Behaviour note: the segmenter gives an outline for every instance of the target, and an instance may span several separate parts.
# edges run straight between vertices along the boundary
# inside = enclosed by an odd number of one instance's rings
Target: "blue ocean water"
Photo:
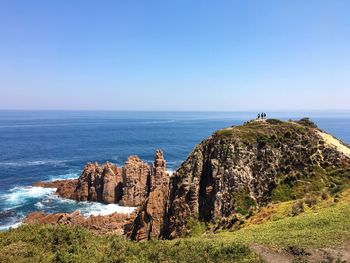
[[[193,148],[197,144],[218,129],[239,124],[256,117],[256,112],[152,112],[54,111],[0,111],[0,230],[18,224],[27,213],[38,210],[49,212],[68,212],[78,209],[85,215],[94,214],[105,214],[127,208],[122,208],[116,205],[107,205],[84,202],[79,203],[56,197],[53,193],[55,189],[45,189],[38,187],[31,187],[32,183],[39,181],[71,178],[75,178],[79,176],[86,162],[90,161],[102,163],[108,161],[122,165],[130,154],[136,154],[146,161],[152,162],[155,150],[159,148],[164,151],[167,164],[169,170],[176,170]],[[350,112],[276,112],[268,113],[268,117],[286,119],[297,119],[308,116],[322,129],[334,135],[345,142],[350,144]]]

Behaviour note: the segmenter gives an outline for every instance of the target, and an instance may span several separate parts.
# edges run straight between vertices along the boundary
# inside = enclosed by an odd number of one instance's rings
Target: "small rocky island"
[[[25,223],[40,223],[80,225],[99,233],[113,233],[128,236],[131,240],[173,239],[190,233],[194,222],[203,222],[211,225],[215,229],[228,229],[237,228],[263,207],[271,203],[298,199],[315,194],[329,193],[350,184],[350,147],[321,130],[310,119],[305,118],[298,121],[282,121],[275,119],[260,119],[247,122],[240,126],[235,126],[218,131],[195,147],[188,157],[173,175],[166,174],[166,161],[161,150],[157,150],[152,167],[137,156],[130,156],[123,167],[118,167],[111,163],[101,165],[88,163],[85,167],[79,179],[50,182],[38,182],[36,186],[55,187],[59,196],[79,201],[103,202],[107,204],[116,203],[122,206],[132,206],[137,208],[130,214],[114,214],[106,216],[91,216],[86,218],[78,212],[69,213],[47,214],[35,212],[27,216]]]

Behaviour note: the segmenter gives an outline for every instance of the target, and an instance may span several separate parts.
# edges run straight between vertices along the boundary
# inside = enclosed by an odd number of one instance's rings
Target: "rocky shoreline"
[[[87,163],[79,179],[50,182],[38,182],[36,186],[57,188],[56,192],[59,196],[79,201],[87,201],[135,207],[135,211],[130,214],[114,214],[106,216],[91,216],[85,219],[79,212],[51,214],[36,212],[27,216],[25,223],[39,223],[80,225],[101,234],[120,234],[137,241],[153,239],[173,239],[191,232],[191,225],[196,222],[210,224],[216,229],[237,227],[262,207],[271,202],[293,200],[326,192],[330,193],[350,183],[350,179],[346,175],[350,170],[349,146],[332,137],[329,141],[329,135],[317,128],[315,124],[307,119],[287,122],[272,119],[266,120],[251,121],[239,126],[231,127],[218,131],[195,147],[186,160],[171,177],[166,171],[166,163],[162,150],[157,150],[151,166],[136,156],[130,156],[122,168],[108,162],[103,165]]]
[[[138,157],[134,155],[129,157],[126,162],[124,167],[120,167],[108,162],[102,166],[97,163],[87,163],[81,175],[78,179],[50,181],[51,182],[37,182],[33,186],[48,188],[56,188],[56,194],[61,197],[78,201],[84,201],[99,202],[107,204],[119,204],[120,206],[135,207],[135,211],[129,214],[121,213],[114,213],[110,215],[103,215],[84,217],[78,210],[71,213],[58,213],[46,214],[42,212],[34,212],[30,214],[25,218],[24,223],[28,223],[76,225],[80,225],[100,234],[129,234],[136,231],[131,228],[136,217],[140,215],[139,210],[146,206],[153,209],[164,205],[160,201],[159,196],[163,195],[167,196],[168,189],[169,175],[166,170],[166,164],[162,150],[157,150],[155,154],[155,158],[151,169],[149,165]],[[137,240],[143,239],[149,237],[143,237],[142,230],[138,229],[138,234],[133,234]],[[150,213],[154,216],[154,210]],[[161,221],[156,223],[160,225]]]

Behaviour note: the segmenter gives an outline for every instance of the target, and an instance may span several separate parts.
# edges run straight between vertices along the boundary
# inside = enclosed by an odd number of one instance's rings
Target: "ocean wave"
[[[27,161],[9,162],[0,162],[0,166],[21,167],[31,166],[50,165],[61,165],[68,161],[66,160],[37,160],[35,161]]]
[[[79,177],[79,173],[77,173],[71,172],[73,173],[69,173],[60,175],[56,175],[50,176],[48,180],[47,181],[65,180],[76,179]]]
[[[39,202],[35,204],[36,208],[50,212],[71,212],[76,210],[80,211],[83,216],[87,217],[93,215],[107,215],[115,213],[124,213],[131,214],[135,209],[135,207],[124,207],[117,204],[107,204],[95,202],[81,201],[78,202],[74,200],[62,198],[55,195],[51,195],[44,198]]]
[[[0,225],[0,231],[4,231],[9,229],[11,228],[15,228],[19,227],[22,223],[23,222],[17,222],[13,223],[4,225]]]
[[[1,196],[1,198],[3,201],[8,207],[10,209],[23,205],[25,205],[28,200],[33,199],[43,198],[46,196],[52,195],[56,190],[56,188],[45,188],[39,187],[28,186],[24,187],[15,187],[11,189],[6,193]]]
[[[48,188],[29,186],[24,187],[15,187],[0,195],[0,199],[2,204],[2,209],[7,210],[16,211],[13,213],[9,213],[3,216],[4,217],[0,223],[0,231],[12,228],[18,227],[25,216],[27,214],[34,211],[42,211],[46,213],[69,213],[78,210],[84,217],[102,215],[107,215],[115,213],[123,213],[130,214],[137,208],[133,207],[124,207],[117,204],[106,204],[94,202],[78,202],[74,200],[66,199],[60,197],[54,194],[57,188]],[[24,208],[25,212],[22,212]]]
[[[129,214],[133,212],[136,208],[132,207],[126,207],[120,206],[117,204],[106,204],[98,203],[86,202],[86,207],[81,207],[83,208],[78,209],[83,215],[87,217],[92,215],[96,216],[97,215],[107,215],[115,213],[120,213]]]

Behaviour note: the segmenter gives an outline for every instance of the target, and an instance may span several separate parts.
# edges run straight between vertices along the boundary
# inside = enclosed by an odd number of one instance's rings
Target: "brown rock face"
[[[139,211],[130,215],[124,214],[115,214],[104,216],[91,216],[86,218],[78,212],[68,213],[45,214],[40,212],[31,213],[25,220],[26,223],[41,223],[56,224],[79,225],[87,228],[99,233],[114,233],[121,234],[126,233],[136,240],[152,239],[159,238],[162,232],[163,220],[168,197],[168,176],[166,173],[166,163],[164,159],[162,151],[157,150],[155,154],[155,158],[152,168],[152,177],[150,173],[150,166],[146,163],[136,156],[130,156],[126,162],[124,168],[118,167],[110,163],[100,166],[96,163],[93,164],[89,163],[85,166],[81,176],[76,180],[68,180],[52,182],[41,182],[36,184],[37,186],[58,188],[57,193],[64,197],[74,199],[78,201],[94,201],[108,203],[119,203],[125,206],[140,206]]]
[[[128,235],[131,239],[139,241],[144,240],[153,239],[157,239],[162,235],[163,229],[162,230],[165,211],[167,205],[168,195],[169,194],[168,177],[166,173],[166,163],[164,159],[163,154],[160,150],[156,150],[155,159],[153,163],[152,169],[151,182],[151,190],[147,199],[139,210],[136,218]]]
[[[93,231],[98,234],[114,234],[123,235],[127,231],[128,231],[136,215],[135,213],[129,214],[119,214],[115,213],[110,215],[102,216],[94,216],[84,217],[79,211],[75,211],[71,213],[62,213],[46,214],[42,212],[34,212],[30,214],[25,218],[24,223],[29,223],[52,224],[54,225],[61,224],[73,226],[82,226]]]
[[[261,207],[272,201],[284,201],[303,198],[307,194],[319,195],[325,191],[337,191],[350,183],[350,150],[348,146],[320,130],[308,119],[286,122],[274,119],[247,122],[240,126],[231,127],[218,131],[198,145],[191,153],[174,175],[169,178],[166,173],[166,163],[160,150],[156,151],[151,174],[149,165],[136,156],[130,156],[123,169],[107,163],[103,168],[94,163],[86,165],[81,177],[77,181],[67,182],[63,181],[56,184],[58,191],[62,196],[79,200],[88,200],[108,203],[117,202],[125,206],[140,206],[134,216],[133,223],[127,220],[123,228],[128,237],[136,241],[161,238],[172,239],[190,231],[191,222],[198,220],[215,224],[217,228],[231,228],[237,221],[246,219]],[[119,229],[112,216],[87,219],[82,220],[80,215],[64,215],[60,217],[46,215],[44,221],[79,224],[98,229],[105,229],[103,225],[107,225],[109,230]],[[74,188],[72,196],[68,193]],[[43,218],[42,214],[36,217]]]
[[[327,143],[324,139],[325,135],[320,136],[321,131],[309,121],[292,121],[284,122],[272,119],[264,121],[253,121],[240,126],[228,128],[217,132],[196,147],[171,179],[169,200],[164,222],[162,238],[175,238],[190,231],[188,225],[189,220],[197,220],[216,223],[218,227],[224,226],[225,222],[237,220],[254,212],[258,207],[266,204],[271,201],[283,201],[302,198],[307,194],[319,194],[334,187],[348,184],[350,180],[345,176],[350,170],[350,156],[346,155],[347,151]],[[338,141],[338,145],[346,146]]]
[[[147,197],[149,189],[149,185],[150,169],[149,165],[136,156],[130,156],[126,162],[123,171],[123,194],[121,202],[120,200],[120,205],[127,206],[140,206]]]
[[[78,182],[77,178],[73,180],[60,180],[49,182],[38,182],[32,185],[34,185],[35,186],[49,188],[57,188],[57,192],[56,193],[60,196],[64,198],[72,199],[76,199],[74,197],[74,192],[77,186]]]
[[[123,185],[122,180],[122,169],[121,167],[117,167],[108,163],[104,166],[103,177],[103,193],[102,195],[104,204],[105,203],[117,203],[121,200],[122,196],[122,189]]]
[[[96,163],[94,164],[89,163],[86,165],[82,174],[79,178],[76,188],[72,197],[78,201],[94,201],[108,203],[117,203],[121,199],[122,193],[121,185],[122,183],[122,168],[116,166],[112,164],[107,162],[104,166],[100,166]]]
[[[150,188],[150,166],[146,163],[136,156],[130,156],[126,162],[124,168],[115,165],[108,162],[102,166],[97,163],[90,163],[86,164],[80,178],[73,180],[66,180],[50,182],[41,182],[34,184],[37,186],[58,188],[56,193],[62,197],[72,199],[79,201],[91,201],[107,203],[119,203],[124,206],[140,206],[148,196]],[[163,172],[161,164],[157,164],[157,166],[152,168],[157,175],[156,179],[153,183],[154,185],[158,184],[159,177]],[[161,154],[159,161],[164,163],[165,168],[165,162]]]
[[[92,164],[93,163],[88,163],[84,168],[84,169],[81,176],[79,177],[77,186],[75,190],[74,196],[77,201],[97,201],[97,195],[96,188],[99,189],[101,184],[102,172],[103,171],[101,167],[96,163]],[[99,196],[100,198],[99,202],[100,201],[102,201],[102,194],[101,192]]]
[[[164,159],[163,153],[162,151],[158,149],[155,154],[154,161],[152,167],[151,186],[151,191],[156,189],[158,187],[163,185],[163,180],[167,178],[166,173],[166,162]],[[167,179],[166,182],[164,183],[167,183]]]

